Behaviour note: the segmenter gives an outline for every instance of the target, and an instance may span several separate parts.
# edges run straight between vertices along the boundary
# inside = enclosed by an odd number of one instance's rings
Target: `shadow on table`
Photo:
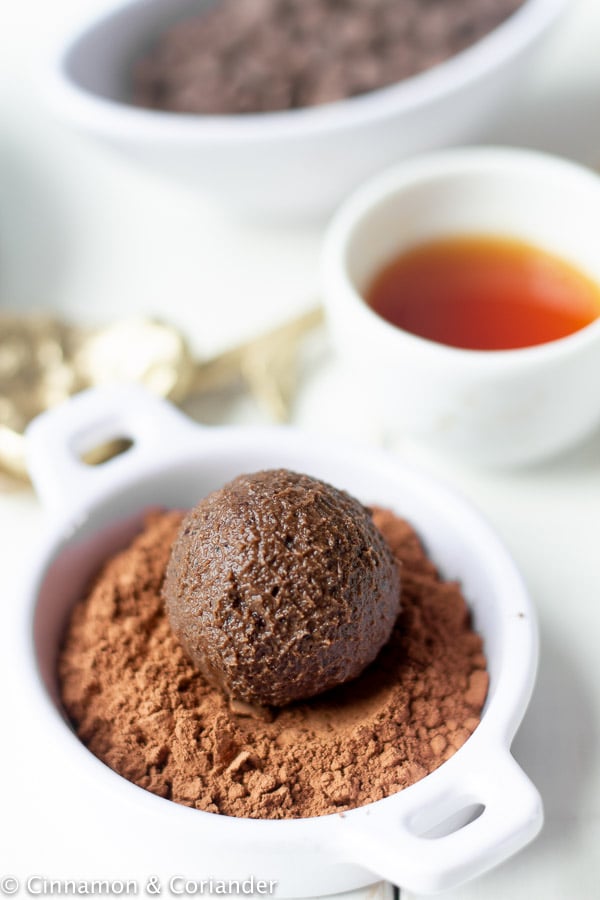
[[[30,152],[25,157],[9,136],[0,133],[2,152],[0,166],[0,307],[20,310],[48,308],[49,299],[59,293],[64,276],[67,255],[63,231],[61,227],[62,205],[59,185],[51,185],[45,172],[37,170]]]
[[[515,479],[524,478],[528,480],[539,478],[546,479],[550,476],[559,480],[566,476],[570,480],[584,480],[589,478],[590,474],[600,473],[600,425],[591,434],[573,447],[566,450],[560,454],[543,461],[530,464],[513,470],[512,475]]]
[[[582,893],[572,883],[572,872],[581,872],[581,843],[587,826],[581,812],[588,789],[588,778],[597,758],[600,739],[600,724],[595,717],[593,697],[594,687],[578,667],[576,658],[569,658],[560,647],[559,635],[543,632],[538,680],[529,709],[513,745],[513,752],[519,763],[541,792],[545,809],[545,823],[542,832],[534,842],[502,865],[468,885],[440,896],[453,900],[478,900],[483,897],[498,898],[547,896],[543,892],[552,886],[555,897],[591,898],[597,894]],[[582,884],[590,880],[584,872]]]
[[[597,763],[600,740],[600,727],[595,710],[595,688],[578,664],[576,658],[571,658],[560,648],[559,635],[542,632],[540,662],[536,687],[524,721],[513,744],[514,755],[540,791],[544,803],[546,823],[542,834],[525,853],[532,856],[548,854],[549,845],[564,844],[567,829],[572,833],[577,829],[581,810],[587,790],[590,773]],[[566,828],[564,822],[571,822],[570,827]],[[569,614],[567,604],[565,615]]]
[[[530,96],[527,92],[523,102],[516,101],[497,124],[485,132],[485,142],[526,147],[567,157],[587,165],[600,166],[600,117],[598,113],[598,86],[588,84],[573,88],[541,92],[536,90]]]

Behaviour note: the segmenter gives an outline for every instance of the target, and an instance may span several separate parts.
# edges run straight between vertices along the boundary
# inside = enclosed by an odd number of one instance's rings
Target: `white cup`
[[[496,148],[455,149],[401,164],[360,188],[337,212],[328,230],[323,251],[323,292],[333,341],[342,357],[349,362],[361,385],[391,431],[407,433],[472,462],[495,465],[523,464],[560,452],[589,434],[600,422],[600,319],[565,338],[533,347],[503,351],[476,351],[459,349],[417,337],[385,321],[367,305],[363,296],[373,277],[403,250],[442,237],[479,234],[521,239],[561,257],[600,284],[600,178],[578,165],[535,152]]]

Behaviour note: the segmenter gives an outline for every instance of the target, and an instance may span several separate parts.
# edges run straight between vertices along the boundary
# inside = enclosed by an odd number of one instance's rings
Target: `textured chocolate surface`
[[[281,706],[298,699],[310,697],[353,678],[373,661],[391,633],[399,611],[400,579],[398,567],[385,540],[374,525],[369,511],[349,495],[313,478],[281,469],[241,476],[201,501],[186,517],[172,551],[164,586],[165,605],[173,630],[193,662],[207,678],[233,698],[253,704]]]

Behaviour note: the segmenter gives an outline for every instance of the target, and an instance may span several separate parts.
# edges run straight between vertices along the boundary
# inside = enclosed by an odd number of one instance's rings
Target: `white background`
[[[32,306],[58,309],[79,320],[100,321],[135,312],[154,313],[183,326],[199,354],[211,354],[310,305],[318,294],[318,254],[323,226],[277,228],[236,222],[212,205],[113,156],[56,125],[43,103],[43,72],[53,46],[70,21],[98,3],[87,0],[2,0],[0,36],[0,305],[26,309]],[[523,571],[540,613],[543,658],[533,700],[513,752],[543,794],[547,816],[544,833],[532,846],[494,872],[446,897],[455,900],[545,897],[590,900],[600,895],[600,688],[600,434],[560,460],[515,473],[482,473],[440,459],[406,442],[396,442],[392,451],[442,475],[473,499],[495,525]],[[0,745],[0,872],[70,874],[74,854],[83,873],[86,859],[102,859],[101,831],[91,823],[74,822],[60,812],[60,791],[37,783],[30,770],[42,748],[27,747],[27,711],[19,702],[19,686],[8,671],[19,584],[29,564],[32,545],[43,528],[43,514],[33,494],[8,487],[0,497],[1,570],[0,617],[0,667],[4,711]],[[593,164],[600,164],[600,3],[596,0],[575,0],[508,114],[483,139],[541,147]],[[293,419],[303,427],[375,442],[382,430],[348,392],[341,372],[324,345],[315,347],[310,368],[306,370]],[[261,419],[251,402],[222,409],[209,404],[199,410],[207,421]],[[126,857],[107,861],[107,877]]]

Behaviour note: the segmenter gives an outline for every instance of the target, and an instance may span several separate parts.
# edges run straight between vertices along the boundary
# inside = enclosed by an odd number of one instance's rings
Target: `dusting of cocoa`
[[[374,520],[394,552],[402,570],[402,610],[390,640],[375,662],[357,679],[309,701],[296,703],[263,718],[233,713],[225,697],[194,670],[171,631],[161,602],[161,589],[170,550],[183,517],[179,512],[153,513],[131,546],[106,563],[87,596],[73,611],[58,662],[59,679],[64,706],[82,742],[111,768],[141,787],[182,804],[215,813],[256,818],[295,818],[341,812],[382,798],[415,783],[451,756],[477,727],[488,684],[481,638],[471,629],[468,608],[457,584],[442,581],[410,525],[390,512],[375,509]]]

